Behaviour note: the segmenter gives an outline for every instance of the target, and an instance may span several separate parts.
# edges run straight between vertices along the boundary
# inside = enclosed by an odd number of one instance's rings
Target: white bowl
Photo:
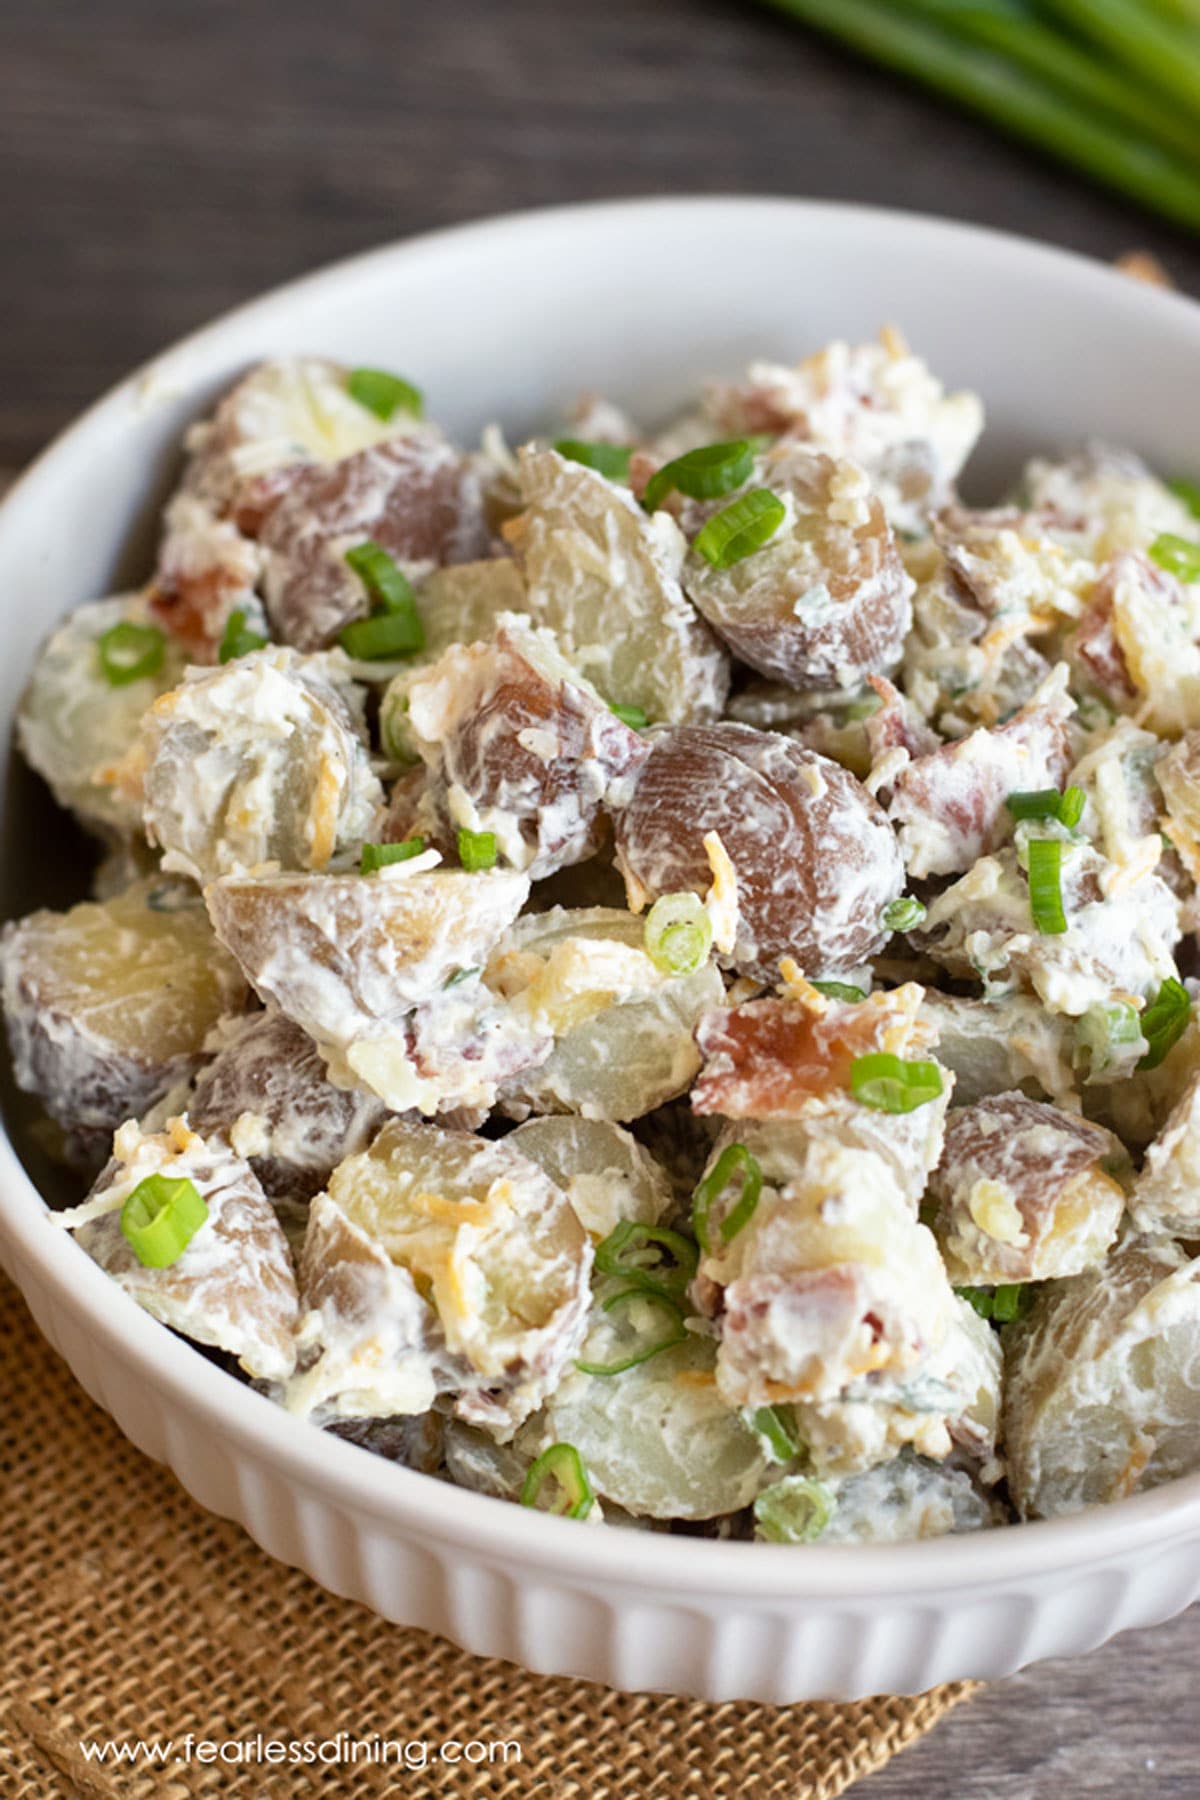
[[[1200,308],[1071,256],[989,232],[874,210],[783,201],[692,199],[548,210],[446,232],[368,254],[273,293],[186,340],[110,393],[40,459],[0,509],[0,716],[9,721],[38,643],[60,613],[109,589],[158,492],[184,426],[251,361],[274,353],[308,351],[404,369],[428,388],[433,415],[466,436],[494,417],[519,432],[551,419],[584,386],[610,393],[649,419],[670,409],[705,373],[737,370],[753,354],[792,358],[836,336],[867,336],[896,321],[948,382],[980,389],[991,420],[974,488],[987,493],[1033,448],[1062,448],[1094,434],[1134,446],[1164,469],[1200,473],[1191,393],[1200,356]],[[149,1319],[47,1218],[42,1200],[8,1142],[0,1143],[0,1251],[44,1333],[142,1451],[168,1464],[203,1506],[239,1521],[267,1551],[393,1620],[443,1633],[473,1651],[621,1687],[780,1703],[922,1689],[948,1678],[1003,1676],[1031,1660],[1089,1649],[1117,1631],[1166,1619],[1200,1593],[1200,1475],[1076,1518],[905,1546],[782,1548],[587,1528],[436,1483],[291,1419]],[[33,903],[21,870],[48,860],[46,833],[33,856],[27,810],[7,806],[6,908]]]

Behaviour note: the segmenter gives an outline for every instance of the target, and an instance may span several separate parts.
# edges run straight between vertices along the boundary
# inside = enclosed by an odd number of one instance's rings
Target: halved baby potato
[[[28,763],[46,780],[59,804],[71,811],[90,829],[110,839],[141,836],[139,797],[115,779],[115,770],[135,742],[142,716],[153,701],[182,679],[185,651],[157,627],[146,596],[130,593],[79,607],[59,626],[41,650],[18,708],[17,740]],[[156,633],[161,656],[157,667],[145,675],[113,684],[106,676],[101,663],[100,639],[120,626]]]
[[[1010,1090],[949,1113],[941,1159],[929,1182],[928,1200],[936,1209],[932,1224],[952,1281],[971,1286],[1065,1278],[1102,1263],[1118,1231],[1125,1209],[1125,1191],[1117,1177],[1130,1166],[1121,1142],[1106,1130],[1050,1104]]]
[[[733,723],[683,726],[652,737],[650,754],[636,775],[628,802],[614,811],[618,861],[634,904],[682,889],[704,894],[714,879],[706,839],[716,833],[730,862],[736,882],[737,934],[731,960],[740,972],[773,981],[781,958],[790,954],[809,976],[852,969],[883,947],[890,933],[881,918],[882,909],[903,891],[904,870],[894,833],[876,802],[846,768],[782,736]]]
[[[518,1437],[518,1447],[539,1450],[556,1441],[571,1443],[579,1453],[598,1494],[633,1514],[662,1519],[710,1520],[747,1506],[772,1477],[773,1466],[761,1439],[719,1393],[714,1374],[715,1346],[711,1338],[690,1332],[684,1342],[614,1376],[569,1375],[552,1394],[544,1410]]]
[[[522,616],[503,614],[487,642],[455,646],[407,685],[407,735],[429,772],[417,817],[438,841],[452,841],[456,828],[493,832],[501,859],[537,880],[596,854],[605,838],[605,804],[621,793],[648,751],[642,738],[612,712],[600,695],[564,658],[551,631],[532,628]]]
[[[84,1206],[62,1220],[76,1229],[79,1245],[148,1312],[186,1337],[234,1355],[249,1376],[280,1383],[293,1372],[298,1311],[297,1288],[290,1252],[273,1210],[249,1165],[222,1142],[208,1142],[189,1128],[186,1119],[172,1119],[162,1133],[146,1134],[131,1122],[115,1135],[113,1160],[101,1174]],[[192,1182],[207,1208],[207,1217],[175,1260],[163,1268],[143,1265],[121,1227],[122,1203],[146,1177],[155,1175]]]
[[[343,1387],[355,1397],[350,1409],[361,1414],[422,1410],[419,1380],[410,1406],[397,1404],[396,1361],[427,1368],[426,1407],[435,1391],[453,1394],[461,1418],[511,1430],[541,1403],[578,1349],[585,1327],[593,1251],[562,1189],[516,1149],[453,1131],[395,1120],[364,1151],[341,1162],[314,1208],[302,1264],[306,1303],[319,1309],[332,1298],[336,1314],[317,1333],[318,1348],[331,1353],[337,1380],[317,1370],[300,1378],[311,1401],[318,1392],[327,1407]],[[393,1293],[388,1269],[399,1274],[403,1294]]]
[[[223,875],[244,874],[271,862],[285,869],[322,870],[339,853],[356,849],[370,835],[383,807],[383,791],[371,768],[360,726],[332,664],[323,658],[306,659],[287,649],[266,649],[211,670],[190,669],[181,686],[159,699],[146,715],[141,730],[145,825],[151,840],[165,849],[164,866],[187,873],[202,883]]]
[[[580,1222],[595,1242],[606,1238],[624,1219],[654,1226],[675,1208],[674,1188],[666,1172],[631,1134],[612,1122],[577,1116],[551,1116],[529,1119],[510,1134],[507,1141],[542,1168],[567,1195]]]
[[[789,514],[766,546],[727,567],[714,567],[693,549],[684,565],[683,586],[699,610],[738,657],[754,669],[799,691],[845,690],[859,685],[868,674],[887,674],[899,664],[912,615],[910,601],[914,585],[905,570],[881,506],[861,467],[802,447],[785,446],[765,456],[752,479],[786,501]],[[700,511],[692,507],[694,525],[703,523]]]
[[[1196,1468],[1200,1461],[1200,1264],[1167,1237],[1129,1237],[1103,1265],[1043,1289],[1026,1321],[1005,1331],[1006,1388],[1005,1429],[1011,1494],[1023,1518],[1054,1517],[1152,1488]]]
[[[200,899],[185,883],[167,878],[143,879],[103,903],[82,903],[66,912],[38,911],[6,927],[2,939],[3,1003],[18,1086],[34,1094],[67,1135],[71,1158],[96,1167],[106,1154],[111,1133],[126,1120],[141,1117],[154,1102],[200,1067],[206,1036],[222,1015],[242,1010],[247,987],[234,960],[218,945]]]
[[[665,513],[648,517],[632,494],[599,474],[548,449],[522,451],[520,476],[528,510],[506,529],[526,581],[526,608],[536,624],[553,627],[568,655],[610,703],[639,707],[651,721],[677,722],[718,717],[728,689],[729,665],[724,649],[684,595],[679,580],[685,545],[676,523]]]
[[[406,1022],[415,1007],[438,998],[452,978],[483,965],[496,941],[517,916],[529,893],[528,879],[514,871],[497,870],[475,873],[435,868],[421,857],[366,875],[276,875],[223,877],[205,891],[217,936],[234,955],[257,992],[295,1022],[317,1043],[336,1080],[349,1086],[360,1080],[397,1112],[422,1103],[423,1091],[410,1059]]]
[[[556,910],[523,918],[497,949],[484,976],[494,991],[508,1000],[510,1014],[532,1030],[549,1030],[555,1042],[549,1056],[505,1085],[501,1101],[509,1115],[522,1119],[530,1113],[579,1113],[586,1119],[630,1122],[685,1092],[701,1063],[693,1035],[701,1015],[722,1002],[725,990],[719,971],[709,962],[688,975],[668,976],[658,970],[644,949],[644,922],[626,912],[604,908]]]

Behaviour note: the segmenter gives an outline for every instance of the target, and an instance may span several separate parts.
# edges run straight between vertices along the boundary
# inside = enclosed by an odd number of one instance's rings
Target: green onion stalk
[[[1016,49],[1017,28],[1030,29],[1017,8],[935,6],[931,0],[766,0],[766,4],[935,89],[1183,225],[1200,231],[1200,183],[1191,122],[1200,114],[1200,52],[1187,32],[1157,15],[1135,0],[1047,0],[1039,10],[1046,21]],[[1079,33],[1099,48],[1095,67],[1085,73],[1080,64]],[[1127,89],[1124,106],[1114,104],[1108,72]],[[1143,92],[1130,103],[1130,70],[1140,74]],[[1071,28],[1060,40],[1050,30],[1051,18]],[[1158,127],[1151,132],[1146,105],[1159,114]]]

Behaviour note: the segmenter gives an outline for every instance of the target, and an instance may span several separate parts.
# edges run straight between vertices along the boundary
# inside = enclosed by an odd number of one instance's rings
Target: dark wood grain
[[[348,0],[249,5],[237,0],[2,0],[0,37],[0,462],[21,463],[104,386],[182,332],[250,294],[323,261],[398,235],[507,208],[610,195],[708,190],[808,194],[903,205],[1010,228],[1110,259],[1136,245],[1155,251],[1183,286],[1200,292],[1200,246],[1101,190],[741,0]],[[1048,1666],[991,1688],[859,1791],[866,1800],[1188,1800],[1200,1793],[1200,1610],[1169,1626],[1125,1639],[1089,1658]]]
[[[854,60],[747,0],[298,0],[253,6],[221,0],[3,0],[0,16],[0,461],[23,460],[86,401],[150,352],[239,299],[315,264],[392,236],[505,208],[604,195],[690,190],[763,191],[870,199],[990,222],[1110,257],[1138,243],[1154,248],[1185,284],[1200,289],[1200,245],[942,104]]]

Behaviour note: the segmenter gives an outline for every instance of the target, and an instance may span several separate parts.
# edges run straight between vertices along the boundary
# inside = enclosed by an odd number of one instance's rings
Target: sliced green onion
[[[695,1236],[703,1251],[710,1254],[712,1246],[709,1230],[709,1218],[713,1206],[740,1173],[742,1177],[740,1195],[720,1222],[719,1233],[725,1243],[730,1243],[751,1220],[758,1203],[764,1181],[760,1164],[744,1145],[735,1142],[722,1151],[712,1169],[697,1186],[693,1200],[692,1219]]]
[[[1154,999],[1140,1015],[1139,1022],[1142,1035],[1150,1047],[1137,1066],[1139,1070],[1153,1069],[1159,1065],[1187,1028],[1191,1015],[1191,1001],[1186,989],[1176,978],[1167,978],[1161,985]]]
[[[657,1227],[623,1219],[596,1248],[595,1267],[602,1274],[619,1277],[650,1292],[674,1299],[683,1294],[696,1273],[698,1257],[695,1245],[680,1233],[665,1227]]]
[[[1000,1284],[994,1288],[976,1287],[958,1287],[954,1292],[969,1304],[981,1318],[998,1324],[1011,1323],[1024,1315],[1028,1310],[1033,1298],[1032,1290],[1026,1284]]]
[[[786,1464],[794,1460],[804,1448],[798,1429],[793,1408],[789,1406],[765,1406],[748,1412],[743,1416],[752,1429],[765,1440],[774,1462]]]
[[[357,661],[373,661],[390,660],[410,655],[424,646],[424,630],[416,613],[380,611],[368,618],[354,620],[339,633],[339,642],[348,655]]]
[[[361,850],[360,871],[364,876],[390,865],[401,863],[420,855],[425,849],[425,837],[416,835],[405,840],[394,843],[364,843]]]
[[[824,981],[814,980],[809,984],[826,997],[849,1003],[859,1003],[867,998],[866,991],[857,986],[836,981]]]
[[[165,1269],[177,1262],[209,1216],[209,1210],[203,1197],[191,1179],[171,1178],[155,1173],[143,1179],[126,1198],[120,1212],[120,1229],[142,1266]]]
[[[782,500],[768,489],[754,489],[709,519],[694,540],[692,548],[714,568],[728,568],[762,547],[775,535],[786,515],[786,508]]]
[[[139,624],[132,621],[123,621],[106,630],[96,641],[100,672],[111,686],[122,686],[155,674],[161,669],[165,658],[166,634],[156,626]]]
[[[760,1536],[774,1543],[796,1544],[813,1542],[823,1534],[836,1508],[835,1496],[825,1484],[810,1477],[797,1475],[785,1477],[764,1490],[754,1502],[754,1515]]]
[[[649,724],[649,717],[639,706],[611,703],[609,709],[616,717],[633,730],[640,731],[646,729]]]
[[[901,896],[884,907],[881,913],[882,926],[891,932],[904,932],[914,929],[923,921],[926,915],[926,908],[920,900],[912,896]]]
[[[748,440],[737,439],[702,446],[671,460],[658,470],[646,486],[642,503],[648,512],[656,511],[673,489],[695,499],[718,498],[742,485],[753,472],[754,452]]]
[[[567,1443],[555,1443],[543,1452],[530,1466],[521,1489],[520,1502],[525,1507],[534,1508],[570,1518],[584,1518],[591,1511],[595,1497],[582,1457],[575,1447]],[[543,1496],[548,1498],[549,1504],[542,1505]]]
[[[246,612],[240,608],[229,613],[218,649],[218,662],[223,665],[249,654],[265,646],[268,640],[261,634],[246,627]]]
[[[937,1099],[943,1091],[941,1072],[937,1063],[930,1061],[906,1061],[890,1052],[877,1052],[856,1057],[852,1063],[850,1074],[851,1089],[857,1101],[874,1109],[890,1113],[905,1114]]]
[[[564,438],[554,442],[554,449],[563,458],[589,468],[611,480],[619,482],[627,480],[632,452],[630,448],[606,443]]]
[[[457,848],[462,869],[471,872],[487,871],[495,866],[497,858],[497,847],[495,834],[491,832],[475,832],[461,828],[457,834]]]
[[[1028,877],[1030,906],[1034,924],[1038,932],[1045,935],[1058,935],[1066,932],[1068,928],[1063,902],[1061,882],[1062,842],[1057,839],[1031,839],[1028,844]]]
[[[425,400],[421,390],[405,379],[387,371],[365,367],[352,370],[347,378],[346,389],[351,397],[383,421],[389,421],[398,409],[416,417],[422,417]]]
[[[415,594],[410,582],[389,554],[373,540],[367,539],[345,552],[344,560],[365,585],[373,605],[388,614],[415,613]]]
[[[483,970],[483,965],[476,965],[461,968],[448,977],[443,985],[443,991],[452,989],[482,974]]]
[[[577,1358],[575,1366],[583,1373],[602,1377],[615,1376],[643,1363],[684,1341],[688,1335],[682,1312],[677,1304],[667,1296],[640,1285],[633,1285],[611,1296],[603,1302],[602,1309],[606,1315],[621,1307],[631,1312],[638,1307],[659,1314],[657,1329],[653,1334],[638,1338],[630,1352],[605,1364]]]
[[[1087,1079],[1093,1081],[1121,1062],[1120,1049],[1143,1042],[1140,1016],[1133,1006],[1125,1002],[1098,1002],[1089,1007],[1076,1023],[1076,1047],[1087,1052]]]
[[[1086,799],[1083,790],[1076,786],[1069,786],[1061,795],[1057,789],[1018,791],[1008,794],[1005,804],[1011,815],[1018,820],[1055,820],[1069,828],[1076,826],[1082,817]]]
[[[1159,567],[1186,583],[1200,582],[1200,545],[1172,533],[1161,533],[1152,543],[1149,550],[1150,557]]]
[[[1181,499],[1195,517],[1200,518],[1200,484],[1185,478],[1176,478],[1167,483],[1171,492]]]
[[[644,925],[644,946],[656,968],[666,975],[679,976],[695,972],[707,961],[713,938],[712,922],[702,902],[694,893],[685,891],[661,896],[650,909]]]

